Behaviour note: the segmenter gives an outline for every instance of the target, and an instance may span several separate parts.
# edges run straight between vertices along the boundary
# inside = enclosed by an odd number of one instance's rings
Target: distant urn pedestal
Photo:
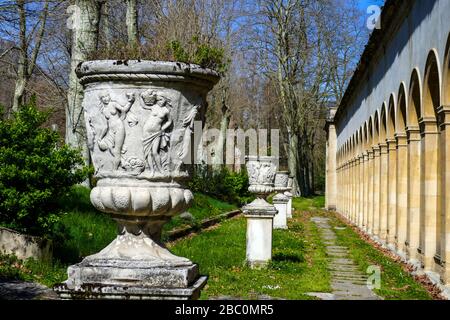
[[[287,212],[287,217],[288,219],[292,219],[293,218],[292,211],[292,202],[293,196],[292,192],[293,186],[293,177],[289,177],[288,182],[287,189],[284,193],[285,196],[288,197]]]
[[[278,214],[274,218],[274,229],[288,229],[287,222],[287,215],[289,198],[283,193],[288,190],[289,172],[277,172],[275,176],[275,190],[277,193],[273,199],[273,203],[278,212]]]
[[[261,268],[266,266],[272,258],[272,240],[273,220],[277,212],[276,208],[265,200],[268,195],[274,191],[274,180],[277,168],[276,161],[277,159],[273,157],[268,157],[248,156],[246,166],[249,177],[249,191],[256,194],[257,198],[251,203],[243,207],[243,212],[247,220],[247,234],[246,261],[249,266],[253,268]]]
[[[191,142],[195,120],[203,121],[206,109],[206,95],[219,80],[217,72],[194,65],[180,63],[145,61],[115,61],[105,60],[85,62],[78,67],[77,73],[84,88],[83,109],[89,148],[95,171],[96,187],[91,191],[90,198],[95,208],[111,215],[118,225],[118,237],[99,253],[86,257],[83,261],[68,268],[68,280],[53,289],[64,299],[197,299],[208,278],[199,275],[198,265],[185,258],[172,254],[161,243],[161,229],[173,216],[186,211],[193,201],[193,193],[184,186],[189,176],[186,164],[192,163]]]

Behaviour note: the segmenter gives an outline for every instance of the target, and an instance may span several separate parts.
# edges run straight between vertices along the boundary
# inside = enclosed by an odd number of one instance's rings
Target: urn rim
[[[82,81],[86,78],[101,75],[105,76],[109,75],[124,76],[132,74],[135,75],[152,75],[154,76],[161,75],[177,77],[187,77],[205,81],[210,83],[211,87],[215,85],[220,79],[220,75],[217,71],[194,64],[168,61],[140,60],[90,60],[82,62],[77,66],[76,71],[78,78]]]
[[[245,160],[248,161],[275,161],[279,158],[275,156],[245,156]]]

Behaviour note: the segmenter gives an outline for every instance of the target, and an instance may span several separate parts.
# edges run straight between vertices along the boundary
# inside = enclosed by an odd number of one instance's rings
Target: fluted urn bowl
[[[157,292],[163,292],[161,288],[188,288],[197,277],[198,267],[187,259],[173,255],[160,242],[162,228],[173,216],[186,210],[192,203],[193,195],[186,185],[194,155],[193,134],[195,126],[201,130],[207,106],[206,99],[207,94],[219,80],[219,75],[214,71],[195,65],[171,62],[102,60],[84,62],[75,70],[84,89],[83,105],[84,113],[78,120],[85,121],[88,146],[95,172],[93,177],[97,182],[90,195],[92,204],[100,211],[110,214],[119,225],[119,233],[116,239],[100,252],[84,259],[80,264],[69,267],[69,279],[61,292],[73,292],[84,286],[87,291],[100,284],[100,292],[107,284],[114,293],[120,287],[158,288]]]
[[[249,191],[263,197],[269,194],[274,191],[274,181],[276,173],[277,167],[277,158],[268,156],[247,156],[246,159],[246,166],[249,178]]]

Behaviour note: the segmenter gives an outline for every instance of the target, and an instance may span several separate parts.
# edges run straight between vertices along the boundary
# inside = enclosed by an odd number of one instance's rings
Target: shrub
[[[12,119],[0,120],[0,224],[18,231],[36,235],[46,235],[58,219],[58,212],[56,200],[73,185],[82,182],[87,176],[88,170],[83,167],[84,162],[79,152],[63,144],[58,134],[43,126],[50,113],[37,110],[34,97],[30,104],[22,106],[19,111],[13,114]]]
[[[223,167],[220,169],[214,170],[205,166],[197,166],[194,171],[193,177],[190,183],[190,189],[196,192],[204,193],[233,204],[241,205],[249,202],[253,197],[248,191],[249,184],[247,172],[244,170],[238,173],[236,172],[231,172],[227,167]]]

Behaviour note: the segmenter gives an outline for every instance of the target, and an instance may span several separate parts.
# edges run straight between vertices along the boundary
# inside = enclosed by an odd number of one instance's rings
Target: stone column
[[[373,227],[374,205],[374,187],[375,183],[374,178],[374,153],[373,149],[369,149],[367,153],[368,155],[368,165],[367,176],[368,190],[367,201],[368,205],[367,216],[367,225],[366,230],[369,235],[373,235]]]
[[[351,211],[351,221],[354,225],[355,224],[356,208],[356,166],[357,166],[356,162],[356,158],[353,158],[352,160],[351,179],[352,192]]]
[[[327,123],[327,139],[326,162],[326,186],[325,205],[327,210],[336,210],[337,196],[337,166],[336,162],[337,144],[337,139],[335,126],[331,119]]]
[[[441,150],[441,197],[441,228],[440,232],[441,250],[442,253],[441,260],[447,262],[443,265],[443,269],[441,273],[441,278],[444,285],[450,285],[450,106],[442,106],[437,110],[440,120],[441,142],[440,146]]]
[[[367,151],[365,151],[363,156],[364,158],[364,167],[363,171],[364,181],[363,202],[364,202],[363,213],[363,230],[367,232],[368,224],[368,213],[369,205],[368,200],[369,194],[368,196],[369,190],[369,155]]]
[[[374,173],[373,204],[373,229],[372,229],[374,237],[379,237],[380,233],[380,195],[380,158],[381,160],[380,153],[380,146],[373,146],[374,156],[374,165],[373,167]]]
[[[437,167],[439,162],[438,155],[439,133],[437,129],[436,120],[433,118],[422,118],[420,121],[422,142],[421,147],[421,194],[422,198],[420,226],[420,243],[419,252],[426,271],[433,271],[434,267],[434,256],[436,253],[436,227],[438,210],[438,169]]]
[[[358,225],[359,205],[359,158],[360,157],[356,156],[355,157],[354,164],[355,162],[354,169],[353,179],[354,183],[354,205],[353,224]]]
[[[388,174],[387,172],[388,180],[388,205],[387,228],[387,242],[391,249],[395,250],[396,236],[397,217],[396,216],[396,199],[397,191],[396,193],[397,179],[397,142],[394,138],[387,141],[388,147]]]
[[[396,216],[397,220],[396,225],[396,248],[402,256],[406,253],[407,227],[408,199],[408,146],[406,132],[405,134],[396,134],[397,148],[397,167],[396,190]]]
[[[365,179],[364,172],[364,166],[365,166],[363,153],[359,157],[359,186],[359,194],[358,201],[359,205],[358,220],[358,227],[362,229],[364,225],[363,220],[364,214],[363,216],[364,206],[364,177]]]
[[[389,164],[388,159],[388,145],[385,143],[381,143],[380,146],[380,205],[379,236],[380,240],[384,242],[387,240],[388,204],[388,169]]]
[[[274,206],[278,213],[275,215],[273,225],[274,229],[288,229],[287,222],[287,208],[289,200],[289,198],[283,194],[279,193],[273,198],[273,202]]]
[[[408,250],[407,255],[412,264],[417,262],[418,255],[420,227],[420,208],[421,204],[420,185],[420,170],[421,159],[420,131],[417,126],[412,126],[407,128],[408,142],[408,213],[407,236],[407,242],[406,242]]]
[[[349,195],[348,188],[348,164],[346,160],[343,165],[343,170],[342,174],[343,178],[343,211],[342,213],[346,218],[347,216],[348,202],[348,193]]]

